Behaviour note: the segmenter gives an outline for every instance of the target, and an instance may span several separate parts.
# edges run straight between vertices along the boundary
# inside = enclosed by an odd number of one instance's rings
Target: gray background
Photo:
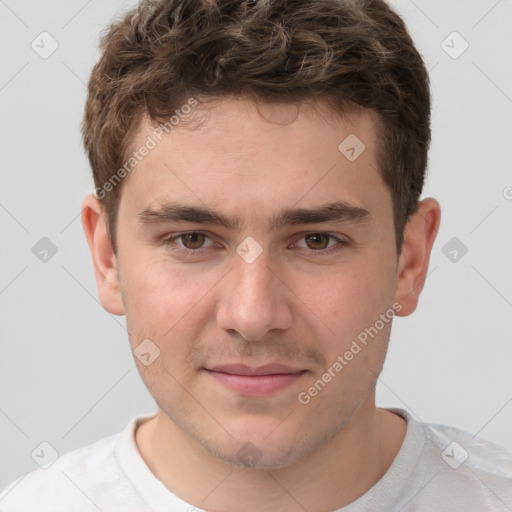
[[[79,129],[89,72],[98,55],[98,35],[114,14],[135,3],[116,0],[54,0],[50,1],[0,0],[0,146],[0,223],[2,240],[0,286],[1,343],[0,372],[0,489],[19,476],[38,467],[30,453],[45,440],[61,454],[122,430],[131,417],[152,412],[155,407],[137,372],[128,343],[124,318],[110,315],[98,304],[92,264],[79,219],[82,198],[94,189],[81,144]],[[442,204],[443,216],[419,310],[410,317],[395,320],[387,362],[378,384],[378,405],[406,408],[422,421],[451,424],[512,449],[512,199],[512,56],[512,1],[399,0],[391,3],[402,13],[431,73],[433,96],[433,140],[428,181],[424,196],[435,196]],[[30,47],[43,30],[51,34],[60,47],[45,60]],[[39,260],[31,250],[42,237],[48,237],[59,251],[45,263]],[[453,263],[448,256],[453,247],[442,248],[455,236],[469,251]],[[456,30],[470,46],[458,57],[464,41],[451,33]]]

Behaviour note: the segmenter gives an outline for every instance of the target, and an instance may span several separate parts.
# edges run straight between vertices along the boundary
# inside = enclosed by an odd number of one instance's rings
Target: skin
[[[136,430],[136,443],[149,468],[172,492],[200,509],[229,512],[243,508],[257,512],[280,510],[322,512],[338,509],[360,497],[384,475],[399,451],[407,428],[403,418],[375,406],[375,386],[385,358],[392,322],[388,322],[306,406],[297,401],[351,345],[352,341],[396,303],[401,317],[414,312],[426,277],[430,254],[440,222],[440,206],[433,198],[424,199],[407,225],[401,254],[396,254],[391,195],[376,169],[376,120],[372,111],[360,110],[339,117],[322,102],[304,101],[299,106],[256,105],[247,99],[226,97],[196,108],[191,116],[208,113],[196,127],[178,126],[152,149],[124,181],[119,208],[117,256],[112,251],[100,202],[91,194],[84,200],[82,221],[93,259],[100,300],[108,312],[126,316],[132,350],[147,338],[160,349],[160,354],[149,367],[136,360],[142,378],[158,405],[158,413]],[[241,363],[253,366],[279,362],[308,371],[288,387],[268,396],[249,396],[227,389],[203,369],[217,364]],[[239,230],[188,222],[147,225],[137,215],[147,207],[157,208],[169,200],[209,208],[240,220]],[[367,222],[346,221],[284,226],[269,232],[268,221],[283,208],[313,208],[339,200],[369,211]],[[337,147],[352,132],[367,148],[351,163]],[[249,264],[235,250],[248,235],[262,247],[262,253]],[[162,237],[197,230],[208,236],[197,241],[180,238],[166,247]],[[246,468],[238,455],[250,442],[258,450],[255,465]],[[143,120],[132,145],[140,148],[153,128]],[[349,243],[341,246],[337,239],[306,236],[325,231]]]

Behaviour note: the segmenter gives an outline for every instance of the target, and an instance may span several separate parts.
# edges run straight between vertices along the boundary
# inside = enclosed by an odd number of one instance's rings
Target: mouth
[[[268,396],[286,388],[301,379],[308,370],[298,368],[280,364],[269,364],[257,367],[253,367],[239,364],[231,364],[227,365],[218,365],[211,368],[204,368],[206,373],[226,388],[236,393],[248,396]]]

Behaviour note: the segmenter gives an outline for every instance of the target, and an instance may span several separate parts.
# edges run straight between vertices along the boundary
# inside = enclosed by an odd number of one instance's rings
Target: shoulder
[[[30,472],[8,485],[0,494],[0,507],[3,512],[17,512],[48,511],[57,512],[68,509],[71,504],[75,512],[81,511],[98,510],[97,496],[118,494],[124,491],[129,495],[134,492],[129,482],[123,474],[116,459],[115,450],[120,438],[125,433],[121,432],[70,452],[59,457],[49,466]],[[134,420],[132,420],[125,431],[129,429]]]
[[[369,494],[364,504],[377,503],[390,503],[391,510],[463,510],[467,512],[494,512],[512,510],[512,450],[500,446],[456,427],[434,423],[427,423],[414,418],[407,410],[395,408],[389,410],[403,416],[408,424],[405,438],[398,454],[387,473]]]
[[[432,500],[438,499],[442,496],[450,503],[465,507],[469,511],[484,510],[493,511],[512,510],[512,460],[512,451],[456,427],[432,423],[423,425],[426,434],[425,461],[422,472],[425,479],[430,479],[424,494]]]
[[[442,459],[450,468],[455,469],[464,466],[468,469],[483,475],[487,475],[502,478],[512,483],[512,450],[503,447],[456,427],[438,424],[428,424],[427,434],[431,442],[439,451]]]

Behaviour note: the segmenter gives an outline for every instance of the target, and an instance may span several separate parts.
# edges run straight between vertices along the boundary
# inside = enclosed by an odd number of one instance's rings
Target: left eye
[[[347,243],[335,236],[328,233],[323,233],[313,233],[307,234],[301,237],[301,240],[306,240],[306,248],[308,248],[317,251],[321,251],[332,247],[338,244],[344,245]],[[329,245],[330,241],[334,241],[334,244]]]
[[[199,232],[190,232],[186,233],[178,234],[167,237],[164,241],[165,245],[168,246],[175,242],[179,240],[182,244],[182,248],[190,250],[195,250],[202,249],[204,244],[205,240],[210,238],[206,234]]]

